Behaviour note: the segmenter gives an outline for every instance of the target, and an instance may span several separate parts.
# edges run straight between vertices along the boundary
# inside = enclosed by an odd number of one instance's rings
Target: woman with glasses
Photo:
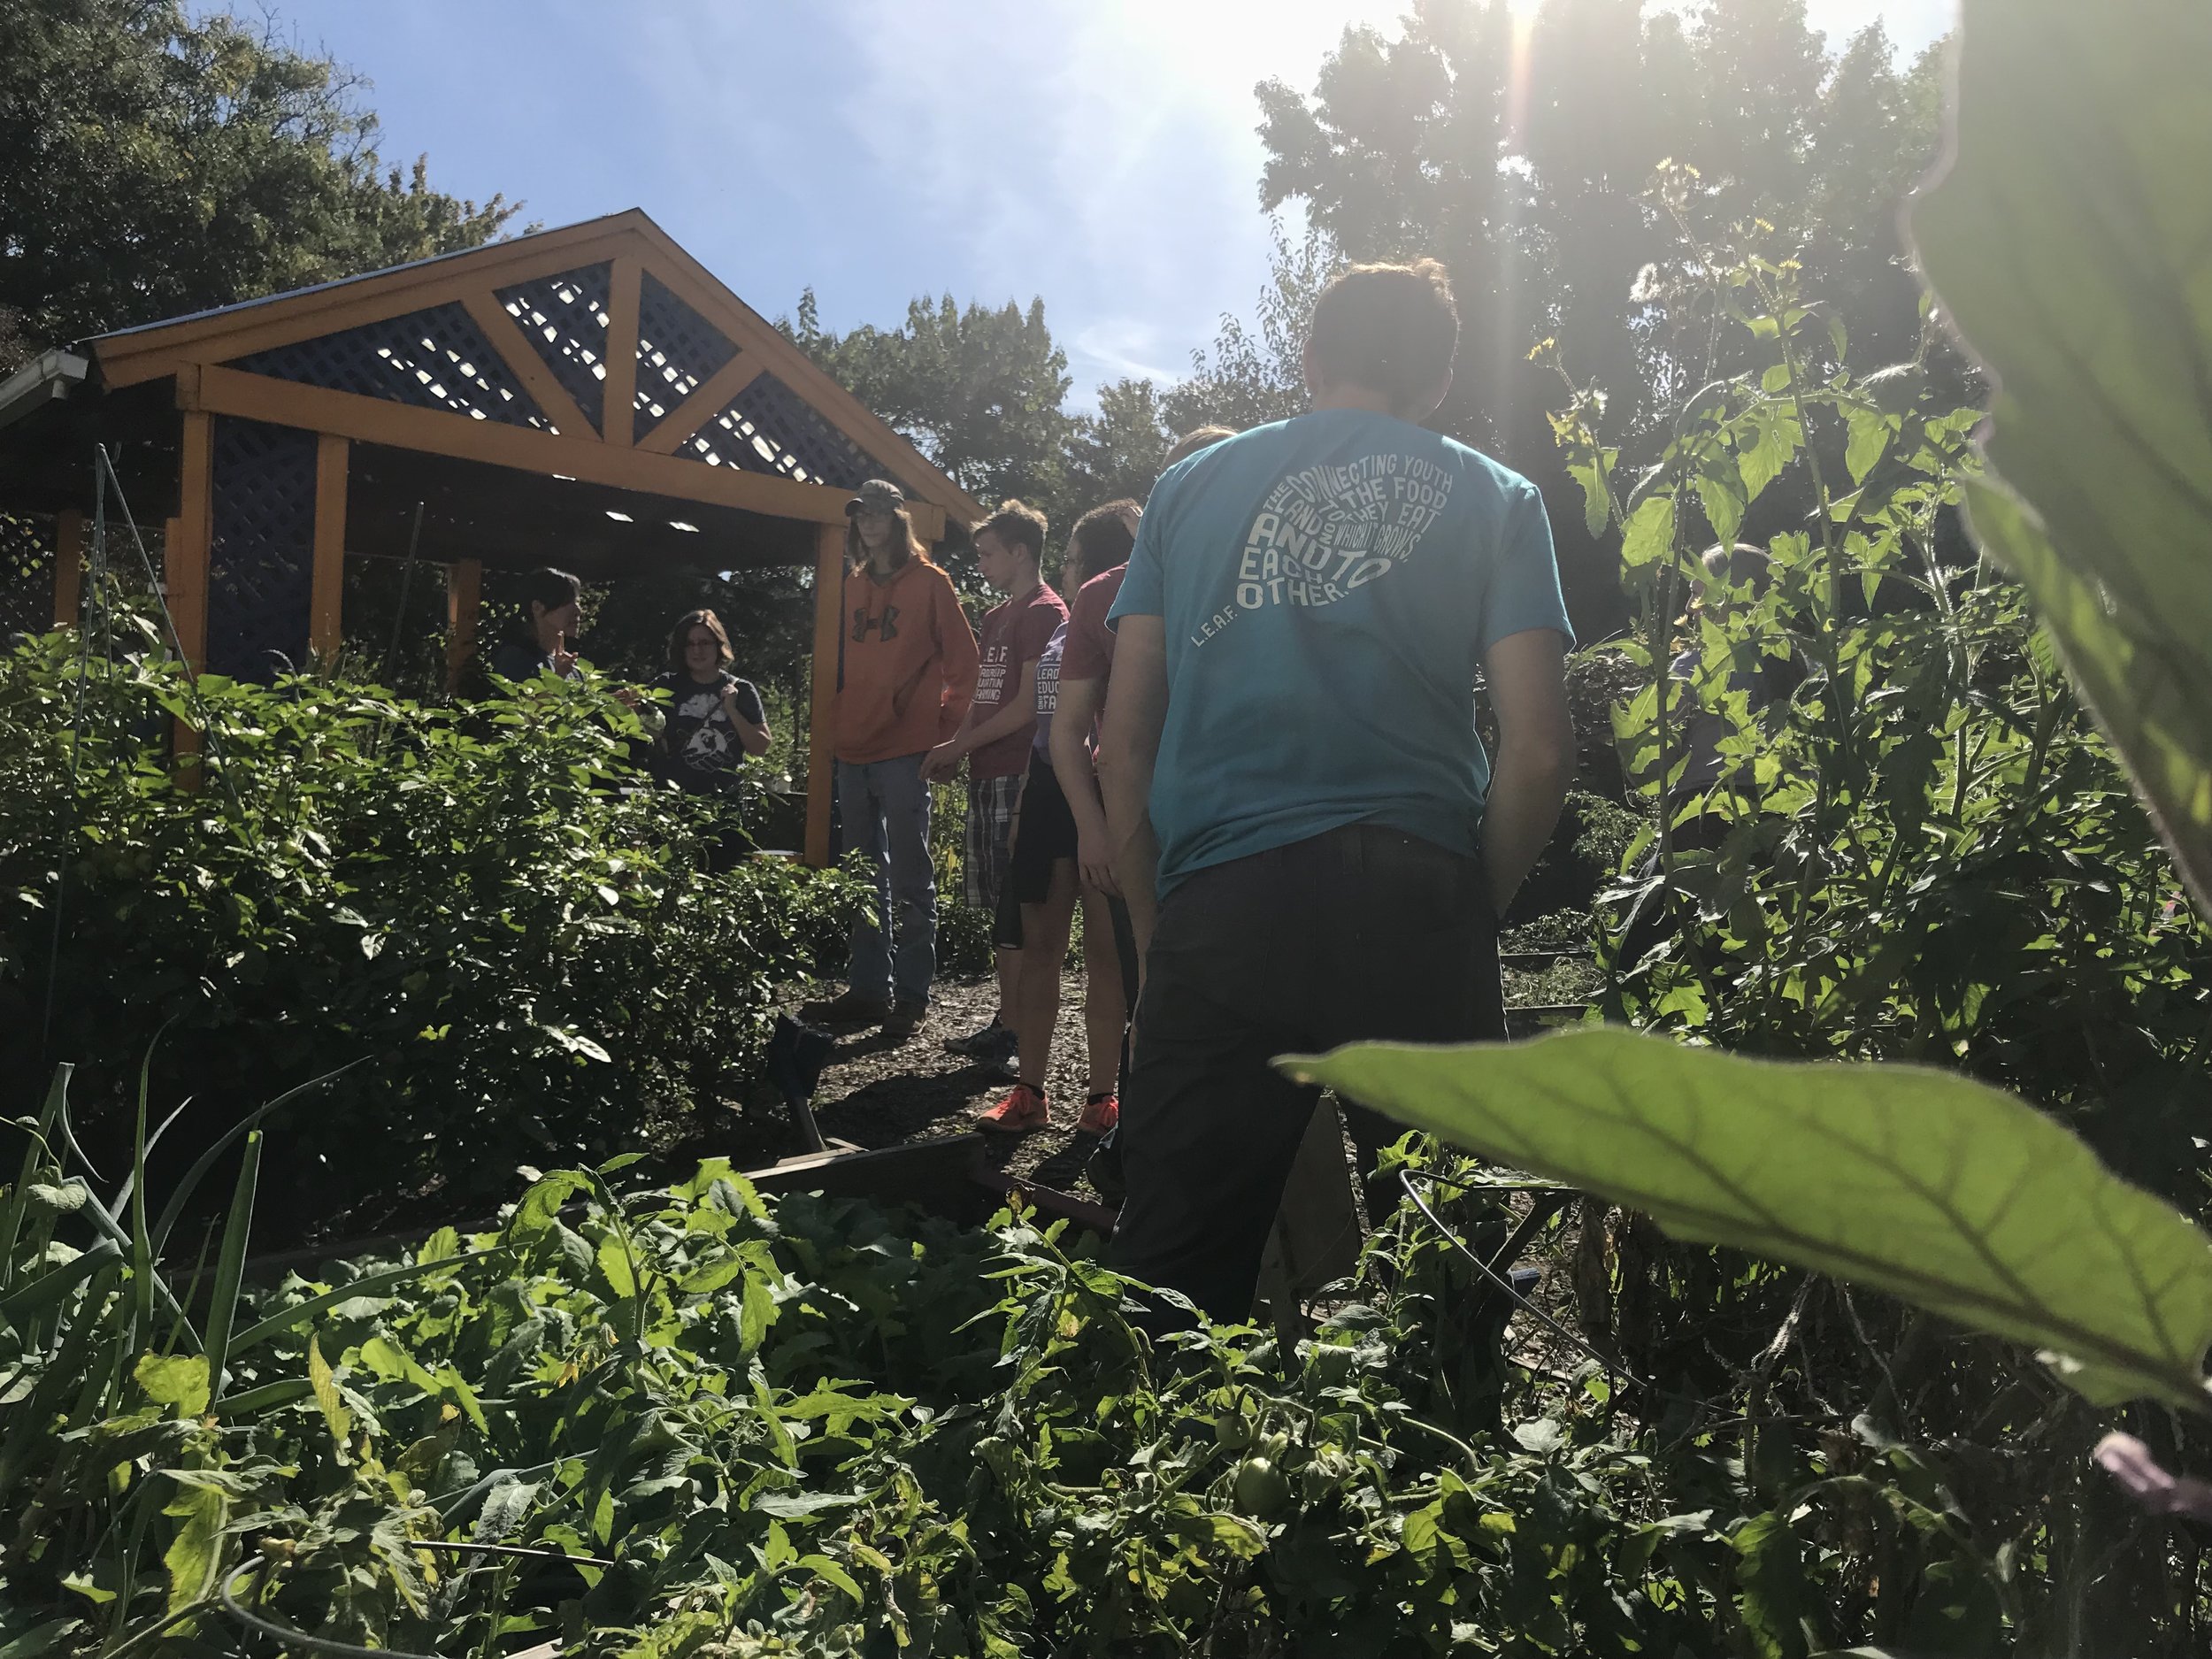
[[[659,741],[662,776],[688,794],[719,794],[727,791],[743,758],[763,755],[773,742],[763,702],[755,685],[728,672],[734,657],[724,627],[714,611],[703,609],[688,612],[678,622],[670,640],[671,669],[654,682],[654,689],[668,694],[667,720]]]
[[[724,869],[744,843],[735,797],[738,768],[747,757],[764,754],[773,740],[757,687],[728,671],[733,657],[726,630],[712,610],[691,611],[680,619],[670,637],[671,669],[654,682],[652,689],[665,695],[665,722],[655,746],[656,773],[687,795],[725,798],[730,804],[733,833],[725,833],[713,864]]]

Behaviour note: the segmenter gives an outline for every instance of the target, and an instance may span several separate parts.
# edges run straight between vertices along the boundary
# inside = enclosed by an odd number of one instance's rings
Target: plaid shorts
[[[1025,778],[1017,773],[970,781],[964,856],[964,897],[971,907],[995,911],[1006,874],[1012,825]]]

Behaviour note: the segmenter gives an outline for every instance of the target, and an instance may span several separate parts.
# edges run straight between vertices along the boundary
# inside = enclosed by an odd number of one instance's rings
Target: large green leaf
[[[1950,1073],[1914,1067],[1763,1062],[1617,1030],[1588,1028],[1503,1048],[1356,1044],[1324,1057],[1286,1059],[1284,1068],[1484,1155],[1647,1212],[1677,1236],[1726,1245],[1879,1287],[1968,1325],[2048,1348],[2070,1384],[2100,1404],[2147,1394],[2204,1410],[2200,1363],[2212,1337],[2212,1240],[2163,1202],[2118,1179],[2074,1135],[2016,1098]]]
[[[2212,157],[2212,11],[2198,0],[1966,0],[1954,114],[1954,160],[1911,216],[1923,265],[1951,321],[1998,380],[1987,455],[2001,477],[1970,489],[1974,532],[2025,583],[2088,699],[2128,759],[2200,902],[2212,912],[2212,194],[2204,182]]]

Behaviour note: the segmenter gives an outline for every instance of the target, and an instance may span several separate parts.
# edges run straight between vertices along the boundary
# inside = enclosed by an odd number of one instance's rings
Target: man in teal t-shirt
[[[1117,1264],[1228,1318],[1248,1313],[1265,1237],[1316,1097],[1271,1071],[1273,1056],[1358,1040],[1453,1041],[1503,1034],[1495,924],[1555,825],[1573,757],[1562,666],[1569,630],[1543,503],[1529,482],[1469,448],[1420,426],[1448,390],[1458,321],[1440,266],[1363,267],[1337,279],[1317,305],[1306,353],[1313,412],[1227,439],[1170,470],[1155,487],[1113,614],[1118,639],[1099,766],[1124,886],[1156,884],[1161,909],[1150,949],[1120,1136],[1129,1189],[1115,1242]],[[1475,733],[1474,685],[1484,679],[1501,727],[1495,768]],[[1393,1133],[1379,1118],[1355,1110],[1350,1125],[1367,1165]]]

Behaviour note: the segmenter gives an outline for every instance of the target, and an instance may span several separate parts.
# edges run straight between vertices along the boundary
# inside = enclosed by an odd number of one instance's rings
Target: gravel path
[[[927,1018],[913,1038],[897,1043],[872,1030],[845,1036],[820,1080],[813,1105],[822,1134],[874,1148],[969,1131],[975,1113],[999,1100],[1010,1085],[972,1060],[944,1051],[943,1040],[968,1033],[989,1018],[996,1000],[995,981],[967,976],[937,981]],[[1077,1167],[1085,1148],[1074,1148],[1074,1125],[1087,1094],[1081,972],[1065,973],[1048,1087],[1054,1118],[1053,1127],[1021,1136],[994,1137],[990,1149],[998,1168],[1059,1189],[1094,1196]],[[1045,1168],[1064,1151],[1059,1166]]]

